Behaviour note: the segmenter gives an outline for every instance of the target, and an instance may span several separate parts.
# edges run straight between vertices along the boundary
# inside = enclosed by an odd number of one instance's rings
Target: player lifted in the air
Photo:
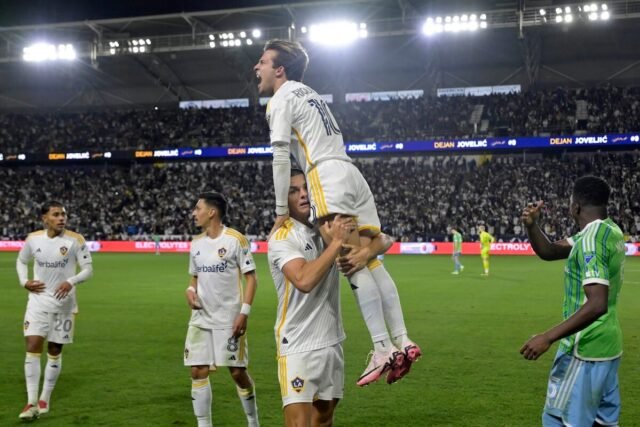
[[[277,217],[272,233],[285,223],[289,217],[287,199],[292,155],[305,172],[311,200],[311,220],[321,225],[338,214],[353,216],[359,225],[348,240],[357,252],[380,232],[380,223],[372,194],[366,181],[347,155],[340,129],[324,100],[312,89],[301,82],[308,63],[308,55],[299,43],[273,39],[266,44],[263,54],[254,68],[259,81],[258,88],[261,95],[272,97],[268,104],[266,113],[271,135],[270,140],[273,147],[273,172]],[[411,363],[421,356],[421,349],[408,338],[396,285],[380,261],[374,260],[369,266],[351,275],[350,280],[357,301],[374,344],[374,352],[367,367],[357,382],[362,386],[377,380],[386,372],[396,370],[406,373]]]

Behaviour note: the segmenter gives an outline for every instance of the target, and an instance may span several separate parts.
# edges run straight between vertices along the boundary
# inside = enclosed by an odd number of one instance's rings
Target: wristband
[[[189,286],[186,290],[186,291],[190,291],[191,292],[196,293],[196,291],[195,287],[191,286]]]
[[[283,216],[288,214],[289,212],[288,206],[276,206],[276,207],[275,211],[277,216]]]
[[[240,314],[245,314],[243,315],[249,316],[251,309],[251,305],[244,303],[243,302],[240,312]]]

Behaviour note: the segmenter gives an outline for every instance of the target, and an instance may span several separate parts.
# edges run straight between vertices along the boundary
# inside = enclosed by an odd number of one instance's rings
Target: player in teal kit
[[[460,263],[460,257],[462,250],[462,236],[460,232],[455,228],[451,228],[451,232],[453,241],[453,253],[452,257],[454,262],[454,270],[452,274],[456,275],[460,273],[465,267]]]
[[[618,369],[622,352],[622,334],[617,315],[617,304],[623,278],[625,248],[622,230],[606,215],[610,189],[604,180],[589,175],[576,180],[570,200],[570,214],[581,230],[572,237],[551,243],[542,232],[537,223],[543,203],[531,204],[523,211],[522,218],[534,250],[539,257],[545,260],[565,259],[563,321],[542,334],[536,335],[526,342],[520,351],[527,360],[535,360],[548,350],[552,343],[561,340],[549,379],[547,395],[542,421],[544,426],[617,426],[620,412],[620,396],[618,378]]]

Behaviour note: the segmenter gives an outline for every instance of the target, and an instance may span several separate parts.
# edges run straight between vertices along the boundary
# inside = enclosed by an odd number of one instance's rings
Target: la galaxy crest
[[[218,248],[218,254],[220,258],[223,258],[227,252],[228,251],[224,248],[220,248],[219,250]]]
[[[63,256],[65,256],[68,251],[68,248],[65,246],[63,246],[59,248],[60,252]]]
[[[295,377],[291,382],[291,383],[293,390],[299,393],[304,389],[304,383],[305,381],[299,377]]]

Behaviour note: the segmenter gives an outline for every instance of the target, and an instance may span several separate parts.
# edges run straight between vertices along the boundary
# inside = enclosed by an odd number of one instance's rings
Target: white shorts
[[[232,329],[204,329],[190,325],[188,331],[185,344],[184,355],[184,366],[209,366],[248,367],[248,352],[246,336],[244,335],[238,339],[232,337]]]
[[[316,350],[278,357],[278,375],[282,394],[283,407],[295,403],[311,403],[317,400],[342,399],[344,388],[344,360],[342,344],[338,343],[332,346]]]
[[[327,160],[321,162],[309,172],[306,178],[310,196],[311,208],[310,220],[313,224],[318,218],[322,218],[332,214],[343,214],[357,217],[358,226],[359,230],[371,230],[376,234],[380,232],[380,222],[372,193],[366,181],[358,169],[350,162],[339,160]]]
[[[49,342],[60,344],[72,344],[75,326],[75,313],[54,313],[38,311],[33,309],[27,308],[24,320],[24,336],[39,336],[43,337]]]

